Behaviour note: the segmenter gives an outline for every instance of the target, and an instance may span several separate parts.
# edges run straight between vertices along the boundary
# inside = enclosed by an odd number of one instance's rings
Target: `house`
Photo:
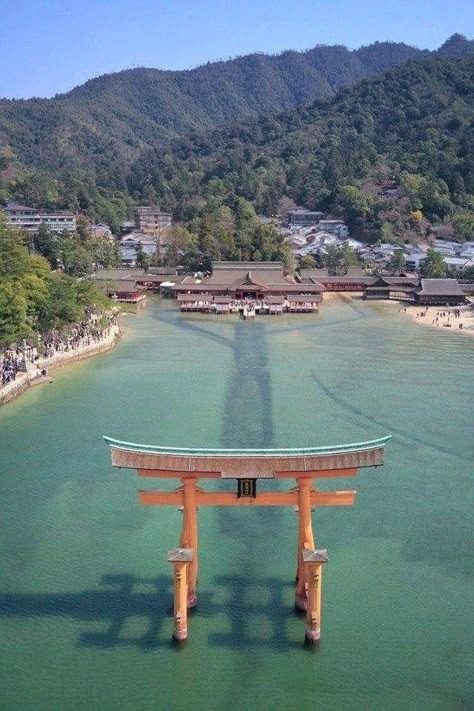
[[[334,235],[340,239],[346,239],[349,235],[349,230],[347,225],[343,220],[325,219],[321,219],[318,224],[319,229],[330,233]]]
[[[460,257],[444,257],[444,263],[448,272],[457,271],[463,271],[468,268],[474,266],[474,259],[468,259]]]
[[[93,224],[90,229],[91,232],[94,237],[99,237],[108,239],[113,241],[113,236],[109,226],[105,224]]]
[[[453,305],[462,303],[466,300],[466,295],[456,279],[421,279],[421,283],[414,291],[414,298],[416,303],[426,305]]]
[[[317,224],[323,216],[324,213],[316,211],[311,211],[304,208],[297,208],[288,211],[288,225],[291,227],[312,226]]]
[[[156,239],[147,236],[142,233],[134,231],[123,236],[119,242],[119,248],[122,263],[133,267],[136,263],[137,249],[140,244],[144,253],[148,256],[153,256],[157,250],[157,243]]]
[[[405,260],[407,269],[413,269],[418,271],[422,262],[426,259],[426,253],[421,251],[413,252],[406,256]]]

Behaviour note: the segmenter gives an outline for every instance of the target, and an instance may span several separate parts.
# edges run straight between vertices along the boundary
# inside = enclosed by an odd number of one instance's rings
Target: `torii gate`
[[[110,446],[113,466],[121,468],[135,468],[141,477],[179,478],[182,486],[171,492],[139,491],[139,502],[146,505],[169,505],[182,507],[184,515],[179,548],[168,551],[168,561],[174,565],[174,640],[179,641],[187,639],[187,609],[195,606],[197,601],[198,549],[197,506],[296,506],[298,513],[298,536],[295,604],[298,609],[306,611],[305,640],[314,646],[320,641],[322,574],[323,566],[328,559],[326,549],[315,549],[311,517],[311,506],[344,506],[353,504],[356,492],[352,490],[325,492],[312,488],[313,479],[321,478],[355,476],[359,467],[370,467],[383,465],[384,445],[391,437],[387,437],[365,442],[327,447],[292,449],[199,449],[173,448],[135,444],[104,437]],[[257,492],[258,479],[296,479],[296,486],[286,491]],[[238,491],[205,491],[197,486],[200,479],[236,479]]]

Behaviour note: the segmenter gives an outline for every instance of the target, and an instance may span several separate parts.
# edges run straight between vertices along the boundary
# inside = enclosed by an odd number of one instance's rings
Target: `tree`
[[[383,243],[389,243],[393,237],[393,225],[387,222],[385,222],[381,225],[380,232],[380,238]]]
[[[282,246],[280,253],[283,267],[287,273],[292,274],[295,272],[297,264],[296,265],[296,260],[288,244],[285,242]]]
[[[18,341],[31,335],[32,330],[28,320],[28,304],[26,296],[21,285],[3,280],[0,283],[0,346],[8,346]]]
[[[465,212],[455,215],[452,219],[452,221],[455,232],[456,235],[463,240],[470,240],[474,239],[474,211],[469,212]]]
[[[141,269],[147,270],[150,265],[150,258],[144,251],[141,243],[138,242],[135,249],[136,251],[136,266]]]
[[[120,262],[120,255],[115,240],[101,236],[93,237],[84,245],[91,254],[95,263],[105,268],[117,266]]]
[[[392,275],[397,275],[405,268],[406,264],[406,260],[404,255],[401,250],[396,250],[391,257],[387,264],[387,269]]]
[[[80,244],[76,242],[71,238],[63,238],[58,241],[58,258],[61,262],[65,273],[72,276],[77,276],[93,272],[93,257],[90,251]]]
[[[36,250],[49,261],[53,268],[57,268],[57,247],[55,238],[51,234],[48,227],[45,223],[42,223],[33,239],[33,243]]]
[[[326,253],[322,255],[322,260],[323,264],[328,270],[329,274],[336,274],[340,267],[341,263],[341,254],[339,249],[336,246],[330,245],[326,249]]]
[[[432,249],[428,249],[426,259],[423,260],[421,264],[421,272],[424,277],[433,278],[442,278],[446,276],[446,268],[443,257],[441,254]]]
[[[307,255],[303,257],[302,258],[300,262],[300,268],[302,269],[306,269],[315,268],[316,266],[316,261],[312,256],[308,255]]]

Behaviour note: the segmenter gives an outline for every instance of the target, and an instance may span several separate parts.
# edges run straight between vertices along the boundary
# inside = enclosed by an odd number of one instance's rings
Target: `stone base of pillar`
[[[197,604],[197,594],[195,593],[188,593],[187,602],[187,608],[189,609],[193,609]]]
[[[187,630],[187,626],[186,628],[178,630],[175,629],[173,633],[173,637],[174,641],[179,643],[184,642],[187,638],[188,634]]]
[[[305,643],[313,647],[319,646],[320,642],[320,627],[318,626],[315,630],[310,627],[306,626],[305,631]]]
[[[306,593],[301,596],[297,594],[295,596],[295,606],[297,610],[304,612],[306,612],[307,608],[307,597]]]

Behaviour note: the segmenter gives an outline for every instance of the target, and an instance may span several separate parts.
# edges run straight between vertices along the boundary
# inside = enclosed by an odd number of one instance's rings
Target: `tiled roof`
[[[456,279],[422,279],[420,287],[417,289],[417,293],[423,295],[458,296],[464,296],[464,292]]]

